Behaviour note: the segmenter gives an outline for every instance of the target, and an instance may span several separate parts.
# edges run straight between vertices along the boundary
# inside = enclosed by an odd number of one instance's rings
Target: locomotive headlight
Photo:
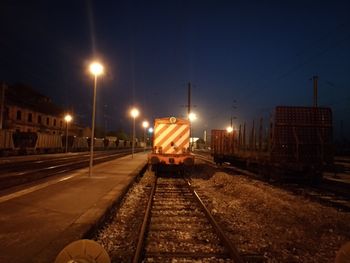
[[[177,120],[175,117],[170,117],[169,121],[171,124],[175,124]]]

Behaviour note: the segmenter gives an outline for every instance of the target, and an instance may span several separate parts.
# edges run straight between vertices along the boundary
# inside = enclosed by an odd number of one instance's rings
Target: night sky
[[[96,56],[105,66],[106,74],[98,80],[97,109],[97,124],[110,130],[123,129],[128,132],[132,124],[127,110],[133,105],[138,106],[142,114],[139,120],[170,116],[185,116],[187,111],[187,82],[192,82],[192,102],[198,118],[194,126],[195,136],[202,136],[204,129],[223,128],[229,125],[231,116],[236,117],[235,122],[251,121],[270,114],[276,105],[289,105],[312,106],[313,96],[312,75],[319,75],[319,105],[333,108],[336,137],[340,135],[340,122],[343,121],[343,134],[350,135],[350,1],[204,1],[80,1],[19,1],[1,0],[0,7],[0,80],[10,83],[26,83],[43,94],[51,97],[56,104],[74,110],[74,114],[81,124],[89,125],[91,121],[93,79],[87,71],[88,64]]]

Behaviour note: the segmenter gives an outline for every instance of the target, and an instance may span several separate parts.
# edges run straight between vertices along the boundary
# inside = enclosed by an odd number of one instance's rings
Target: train
[[[211,154],[215,163],[219,165],[225,162],[256,172],[269,179],[278,180],[282,180],[288,178],[298,178],[313,182],[319,182],[322,177],[323,171],[327,168],[332,167],[334,154],[333,139],[332,112],[330,108],[314,107],[282,106],[277,106],[270,120],[269,128],[263,129],[263,119],[260,119],[259,129],[255,128],[254,121],[249,136],[249,140],[246,140],[246,125],[240,125],[238,129],[229,132],[225,130],[211,130]]]
[[[88,151],[90,148],[91,138],[74,136],[69,136],[55,135],[46,133],[34,132],[16,132],[2,129],[4,130],[0,130],[0,156],[24,155],[31,154],[56,153],[60,153],[66,151],[66,141],[67,143],[67,150],[71,152]],[[107,136],[103,138],[94,138],[94,150],[108,150],[128,148],[132,148],[132,142],[128,140],[122,140],[112,136]],[[145,143],[141,141],[140,143],[136,137],[135,142],[135,147],[145,147]]]
[[[156,174],[160,171],[169,170],[176,172],[184,173],[189,170],[194,164],[194,154],[190,152],[190,121],[186,119],[171,117],[155,118],[154,125],[153,147],[151,152],[148,157],[149,163]]]

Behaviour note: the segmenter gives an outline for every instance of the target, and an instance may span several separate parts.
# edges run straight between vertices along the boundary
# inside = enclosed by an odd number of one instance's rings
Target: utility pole
[[[314,76],[313,77],[313,105],[314,107],[318,107],[317,99],[318,95],[318,76],[316,75]]]
[[[192,124],[190,119],[191,107],[191,82],[189,82],[188,85],[188,106],[187,104],[188,108],[188,114],[187,116],[190,123],[190,139],[189,143],[190,153],[192,150],[192,146],[193,142],[191,142],[192,132]]]
[[[4,110],[5,94],[5,90],[6,86],[4,82],[3,82],[1,86],[1,100],[0,117],[0,129],[3,129],[3,120]]]
[[[230,121],[230,127],[233,128],[233,119],[237,119],[236,115],[235,117],[234,114],[234,110],[238,109],[237,108],[237,104],[236,106],[237,101],[235,100],[233,100],[232,111]]]

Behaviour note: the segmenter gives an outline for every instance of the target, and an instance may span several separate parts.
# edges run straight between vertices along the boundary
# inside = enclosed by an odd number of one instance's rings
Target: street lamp
[[[146,130],[149,126],[149,122],[148,121],[144,121],[143,120],[142,125],[144,129],[144,145],[145,143],[144,148],[144,152],[146,148]]]
[[[138,118],[139,114],[139,110],[137,108],[133,108],[132,110],[131,108],[130,114],[133,118],[133,129],[132,144],[132,159],[134,155],[135,141],[135,120],[137,116]]]
[[[92,175],[93,155],[94,136],[95,122],[95,118],[96,98],[96,93],[97,81],[97,77],[102,74],[103,74],[103,66],[98,62],[94,62],[90,64],[89,68],[90,72],[94,77],[94,82],[93,101],[92,121],[91,141],[90,146],[90,157],[89,174],[90,178]]]
[[[149,143],[152,149],[153,147],[153,139],[152,134],[154,131],[154,130],[152,127],[148,128],[149,138],[150,136]]]
[[[226,129],[227,132],[230,133],[233,131],[233,128],[230,126],[229,125]]]
[[[193,143],[192,132],[193,134],[192,122],[194,122],[197,118],[196,114],[192,112],[190,114],[189,112],[188,118],[190,122],[190,150],[191,152],[193,147]]]
[[[68,150],[68,124],[71,120],[72,122],[72,116],[69,114],[67,114],[64,118],[64,119],[66,122],[66,136],[65,151],[67,154]]]

